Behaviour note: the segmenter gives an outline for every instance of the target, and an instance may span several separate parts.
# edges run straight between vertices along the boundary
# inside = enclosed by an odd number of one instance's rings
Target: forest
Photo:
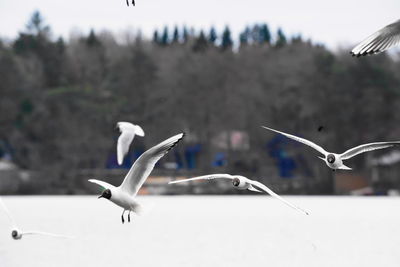
[[[134,138],[130,155],[122,167],[127,168],[146,149],[169,137],[183,131],[187,134],[184,140],[156,166],[161,174],[166,162],[174,162],[178,172],[188,175],[206,174],[212,172],[245,174],[265,181],[276,179],[303,179],[316,180],[331,176],[331,172],[317,157],[316,153],[305,146],[291,142],[259,126],[264,125],[312,140],[329,150],[340,153],[354,146],[368,142],[400,140],[400,115],[397,110],[400,105],[400,63],[395,57],[385,54],[355,59],[349,55],[350,48],[342,51],[332,51],[310,40],[303,40],[301,35],[287,36],[283,29],[271,30],[265,22],[246,26],[239,36],[233,36],[228,26],[221,32],[211,29],[195,29],[184,27],[156,29],[150,38],[135,32],[123,41],[106,31],[71,36],[68,40],[54,36],[48,23],[37,10],[28,21],[26,28],[13,40],[0,40],[0,157],[8,155],[19,168],[38,172],[52,179],[50,187],[62,187],[67,179],[76,175],[77,170],[110,169],[117,168],[115,161],[115,145],[119,133],[114,127],[118,121],[127,121],[141,125],[147,136]],[[350,164],[361,173],[367,170],[369,153],[353,159]],[[316,189],[304,193],[317,193],[324,190]],[[372,157],[386,152],[373,152]]]

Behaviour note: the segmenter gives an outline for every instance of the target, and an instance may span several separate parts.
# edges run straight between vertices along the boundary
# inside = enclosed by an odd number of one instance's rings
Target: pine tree
[[[281,29],[279,28],[277,32],[277,40],[275,46],[279,48],[285,46],[287,44],[287,40],[286,37]]]
[[[232,48],[233,42],[231,38],[231,32],[228,26],[226,26],[222,35],[222,39],[221,48],[224,50]]]
[[[173,32],[173,37],[172,42],[174,43],[178,43],[179,41],[179,33],[178,28],[176,25]]]
[[[187,43],[187,42],[189,38],[189,34],[186,26],[184,26],[183,29],[182,37],[183,41],[183,43]]]
[[[26,27],[29,33],[36,36],[43,35],[47,37],[50,32],[50,28],[48,25],[44,25],[44,20],[42,16],[38,10],[37,10],[32,14],[31,18]]]
[[[249,43],[250,31],[249,27],[246,27],[244,31],[239,35],[240,46],[245,46]]]
[[[201,29],[200,33],[193,46],[193,51],[197,52],[201,52],[206,50],[208,45],[208,44],[207,40],[203,31]]]
[[[87,46],[92,47],[98,46],[101,45],[101,42],[100,42],[95,34],[94,30],[92,29],[91,29],[89,34],[87,38],[86,37],[86,42]]]
[[[270,44],[271,42],[271,34],[267,25],[268,24],[263,24],[260,29],[260,39],[261,43],[265,43]]]
[[[168,45],[169,41],[168,27],[166,26],[165,25],[164,30],[160,41],[161,45],[165,46]]]
[[[156,44],[159,44],[160,43],[158,31],[156,29],[153,33],[153,37],[152,42]]]
[[[208,38],[209,43],[213,44],[214,46],[217,39],[217,36],[216,31],[214,27],[211,27]]]

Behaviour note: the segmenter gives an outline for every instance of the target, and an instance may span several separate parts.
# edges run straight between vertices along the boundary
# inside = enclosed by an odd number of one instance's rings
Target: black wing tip
[[[167,152],[168,152],[180,142],[184,137],[186,135],[185,132],[180,133],[183,135],[173,143],[167,150]]]

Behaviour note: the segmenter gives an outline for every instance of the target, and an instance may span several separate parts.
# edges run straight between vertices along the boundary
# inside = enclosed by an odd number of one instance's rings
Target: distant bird
[[[309,216],[309,213],[289,202],[284,199],[263,184],[257,181],[251,180],[243,176],[238,175],[220,174],[213,174],[209,175],[206,175],[187,179],[172,181],[168,184],[182,183],[183,182],[199,180],[225,179],[232,180],[232,184],[239,189],[244,190],[248,190],[258,192],[263,192],[267,193],[283,202],[290,207],[299,211]]]
[[[135,2],[136,1],[132,0],[132,5],[135,6]],[[130,0],[126,0],[127,6],[129,6],[129,2],[128,1]]]
[[[325,156],[323,157],[317,157],[326,162],[328,167],[334,170],[339,169],[348,170],[352,169],[343,164],[343,160],[349,159],[359,154],[366,152],[390,147],[395,145],[399,145],[400,141],[388,142],[379,142],[364,144],[353,148],[348,150],[341,154],[337,154],[325,151],[323,148],[316,144],[303,138],[298,137],[293,135],[282,132],[263,126],[261,127],[275,132],[283,135],[289,138],[309,146],[313,148]]]
[[[354,56],[358,57],[372,54],[376,54],[384,51],[400,43],[400,19],[395,22],[390,24],[376,32],[367,38],[355,47],[353,49],[350,53]]]
[[[184,133],[181,133],[170,138],[151,148],[141,155],[134,163],[120,186],[116,187],[103,181],[92,179],[89,180],[89,182],[95,183],[101,186],[105,189],[98,198],[105,198],[117,205],[123,208],[122,219],[122,223],[124,223],[124,213],[128,210],[128,222],[130,222],[130,213],[132,212],[139,213],[141,208],[139,204],[135,201],[135,197],[143,184],[148,177],[157,162],[184,137]]]
[[[321,132],[324,128],[324,126],[319,126],[318,128],[318,132]]]
[[[15,222],[11,215],[11,214],[1,198],[0,199],[0,204],[2,207],[9,220],[12,225],[11,233],[11,237],[15,240],[20,240],[23,236],[28,235],[41,235],[53,237],[58,238],[75,238],[71,236],[60,235],[38,231],[22,231],[17,227]]]
[[[118,122],[117,125],[121,133],[118,139],[117,146],[117,156],[118,164],[121,165],[126,154],[128,153],[130,145],[133,140],[135,135],[137,135],[143,137],[145,134],[143,130],[140,126],[127,122]]]

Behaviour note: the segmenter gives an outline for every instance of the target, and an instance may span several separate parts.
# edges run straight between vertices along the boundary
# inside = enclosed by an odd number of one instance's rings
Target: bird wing
[[[89,179],[88,181],[92,183],[98,184],[99,185],[105,189],[111,189],[116,187],[106,182],[94,179]]]
[[[353,148],[348,150],[341,154],[340,153],[340,158],[344,160],[351,158],[359,154],[370,151],[386,148],[396,145],[400,145],[400,141],[397,141],[393,142],[379,142],[364,144]]]
[[[222,179],[233,179],[233,177],[231,175],[227,174],[212,174],[208,175],[201,176],[185,179],[177,180],[168,182],[170,183],[169,184],[181,183],[184,182],[200,180],[205,180]]]
[[[56,238],[64,238],[73,239],[76,237],[72,236],[62,235],[50,233],[39,231],[25,231],[27,232],[22,232],[22,235],[41,235],[48,236]]]
[[[131,195],[136,195],[142,185],[149,175],[153,169],[157,161],[161,159],[171,149],[184,137],[184,133],[181,133],[170,138],[151,148],[142,154],[135,162],[129,171],[121,185],[121,189]]]
[[[350,53],[354,56],[358,56],[357,57],[366,55],[379,53],[384,51],[396,45],[400,42],[400,20],[397,21],[385,27],[374,33],[368,37],[355,47],[353,49]]]
[[[146,135],[145,134],[143,130],[139,125],[135,125],[135,134],[142,137]]]
[[[255,188],[265,192],[276,198],[292,208],[297,210],[307,215],[309,215],[309,213],[293,204],[289,202],[274,192],[266,186],[258,181],[250,180],[251,185]]]
[[[304,144],[313,148],[319,152],[324,155],[328,154],[327,153],[322,147],[310,141],[303,138],[302,138],[289,134],[275,130],[274,129],[263,126],[262,126],[263,128],[276,132],[285,136],[289,138]]]
[[[123,130],[122,130],[120,126],[121,133],[118,139],[117,146],[117,157],[118,163],[120,166],[123,162],[124,156],[128,153],[129,149],[129,147],[134,138],[135,134],[135,132],[127,129]]]
[[[17,228],[17,226],[7,207],[3,201],[1,197],[0,200],[0,205],[2,206],[3,210],[6,214],[6,216],[7,216],[9,220],[12,225],[12,227]]]

